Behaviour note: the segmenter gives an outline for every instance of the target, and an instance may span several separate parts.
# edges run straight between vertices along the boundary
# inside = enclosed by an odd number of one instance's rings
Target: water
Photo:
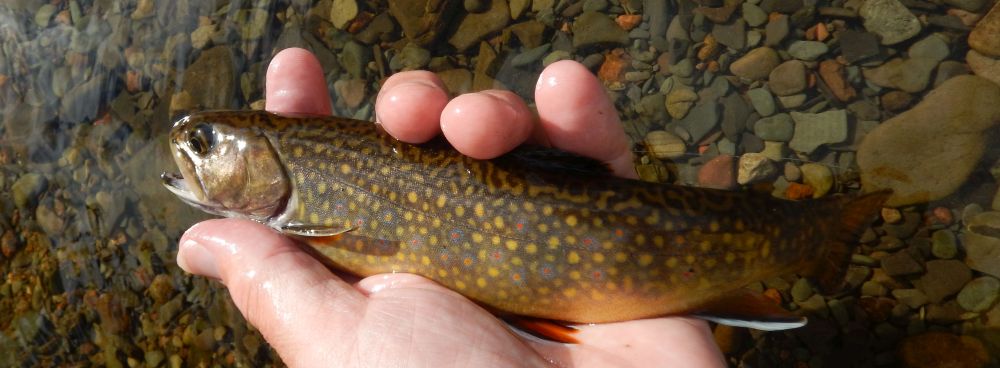
[[[159,172],[174,171],[164,137],[173,119],[190,110],[261,106],[263,77],[269,59],[278,50],[293,46],[311,49],[323,64],[336,114],[370,120],[378,82],[410,64],[435,71],[452,87],[464,90],[503,86],[529,98],[543,58],[574,47],[568,24],[586,9],[619,15],[642,14],[643,2],[535,1],[536,8],[479,39],[461,40],[457,16],[442,27],[422,31],[442,33],[438,40],[423,47],[430,56],[404,48],[412,24],[400,25],[381,2],[362,3],[358,15],[346,19],[330,12],[331,1],[146,1],[142,0],[54,1],[7,0],[0,5],[0,167],[0,271],[4,276],[0,291],[0,366],[104,365],[109,366],[249,366],[282,365],[277,356],[234,307],[219,283],[184,274],[175,263],[177,237],[190,225],[207,217],[176,199],[159,185]],[[737,344],[726,351],[731,363],[755,366],[837,366],[839,362],[862,366],[900,365],[898,348],[905,337],[930,329],[974,336],[996,355],[998,307],[970,315],[959,309],[959,321],[929,322],[926,314],[953,307],[953,295],[935,306],[904,307],[892,292],[858,284],[849,294],[793,302],[797,278],[791,276],[752,286],[781,294],[786,306],[810,310],[811,326],[798,331],[763,334],[736,331]],[[666,129],[659,90],[668,75],[659,72],[658,41],[647,34],[660,25],[648,13],[623,46],[632,57],[624,73],[607,84],[636,149],[640,171],[647,178],[670,176],[671,181],[696,185],[699,166],[721,152],[740,154],[745,142],[723,143],[716,127],[675,162],[651,158],[642,142],[649,130]],[[903,208],[901,225],[882,226],[871,236],[894,237],[932,260],[931,233],[941,229],[960,234],[962,211],[990,207],[996,188],[989,170],[999,151],[994,144],[958,194],[932,204]],[[851,144],[802,157],[789,154],[779,163],[819,162],[839,177],[834,191],[853,191],[858,185]],[[854,270],[890,289],[909,289],[920,274],[893,278],[885,275],[878,260],[899,251],[876,240],[863,247]],[[612,48],[601,43],[566,54],[598,70]],[[814,93],[801,110],[842,106]],[[956,219],[946,224],[925,223],[940,208]],[[707,91],[710,77],[698,71],[691,83]],[[461,2],[451,2],[454,14],[465,14]],[[662,2],[646,1],[647,11]],[[356,97],[357,85],[369,87]]]

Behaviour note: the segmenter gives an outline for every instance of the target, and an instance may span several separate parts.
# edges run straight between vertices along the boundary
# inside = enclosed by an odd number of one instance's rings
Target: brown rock
[[[736,162],[733,156],[725,155],[720,155],[707,162],[698,172],[698,181],[700,186],[719,189],[731,189],[736,187]]]
[[[968,43],[971,48],[983,54],[995,57],[1000,57],[1000,37],[996,37],[1000,32],[1000,1],[993,6],[993,7],[978,23],[968,36]]]
[[[1000,59],[991,57],[978,52],[974,50],[969,50],[967,54],[966,62],[975,75],[976,75],[989,80],[1000,85]]]
[[[628,67],[630,62],[630,57],[621,49],[615,49],[606,54],[603,62],[597,74],[599,79],[607,83],[614,82],[621,82]]]
[[[910,106],[914,97],[910,94],[903,91],[893,90],[881,96],[880,100],[883,108],[890,111],[896,112],[904,109]]]
[[[971,336],[960,336],[947,332],[938,332],[934,331],[908,337],[901,342],[899,349],[899,355],[904,367],[913,368],[973,368],[984,367],[989,361],[989,354],[981,341]]]
[[[426,46],[434,42],[441,34],[444,26],[450,24],[449,18],[455,8],[462,1],[452,0],[400,0],[389,2],[389,13],[400,25],[407,38],[421,46]]]
[[[851,100],[857,96],[857,92],[847,81],[844,74],[844,65],[834,60],[823,60],[819,66],[819,73],[821,78],[834,96],[840,101],[845,102]]]
[[[733,62],[730,66],[730,72],[739,77],[752,80],[762,80],[769,76],[772,70],[778,66],[781,62],[780,58],[773,48],[765,47],[759,47],[748,52],[747,54]]]

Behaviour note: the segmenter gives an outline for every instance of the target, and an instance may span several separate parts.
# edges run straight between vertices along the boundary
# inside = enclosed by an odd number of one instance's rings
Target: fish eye
[[[195,126],[188,134],[188,143],[192,150],[192,151],[201,156],[205,155],[214,148],[216,142],[215,139],[215,134],[213,128],[207,124],[202,123]]]

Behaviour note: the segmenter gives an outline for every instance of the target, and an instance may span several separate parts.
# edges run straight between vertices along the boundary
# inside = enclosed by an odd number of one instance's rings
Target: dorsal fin
[[[522,145],[514,150],[493,160],[499,164],[508,164],[518,168],[530,168],[538,172],[556,175],[576,175],[599,176],[609,176],[613,175],[610,167],[605,163],[601,161],[569,152],[553,148],[534,145]]]

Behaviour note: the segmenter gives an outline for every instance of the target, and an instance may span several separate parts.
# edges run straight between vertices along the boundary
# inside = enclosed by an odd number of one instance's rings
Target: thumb
[[[178,254],[178,265],[188,272],[218,279],[227,287],[235,304],[248,321],[259,329],[267,340],[290,366],[310,366],[339,354],[336,346],[317,348],[317,343],[324,341],[346,341],[357,327],[357,318],[364,310],[366,299],[359,291],[330,272],[325,266],[298,247],[294,242],[263,225],[251,221],[234,219],[221,219],[202,222],[189,229],[181,238]]]

